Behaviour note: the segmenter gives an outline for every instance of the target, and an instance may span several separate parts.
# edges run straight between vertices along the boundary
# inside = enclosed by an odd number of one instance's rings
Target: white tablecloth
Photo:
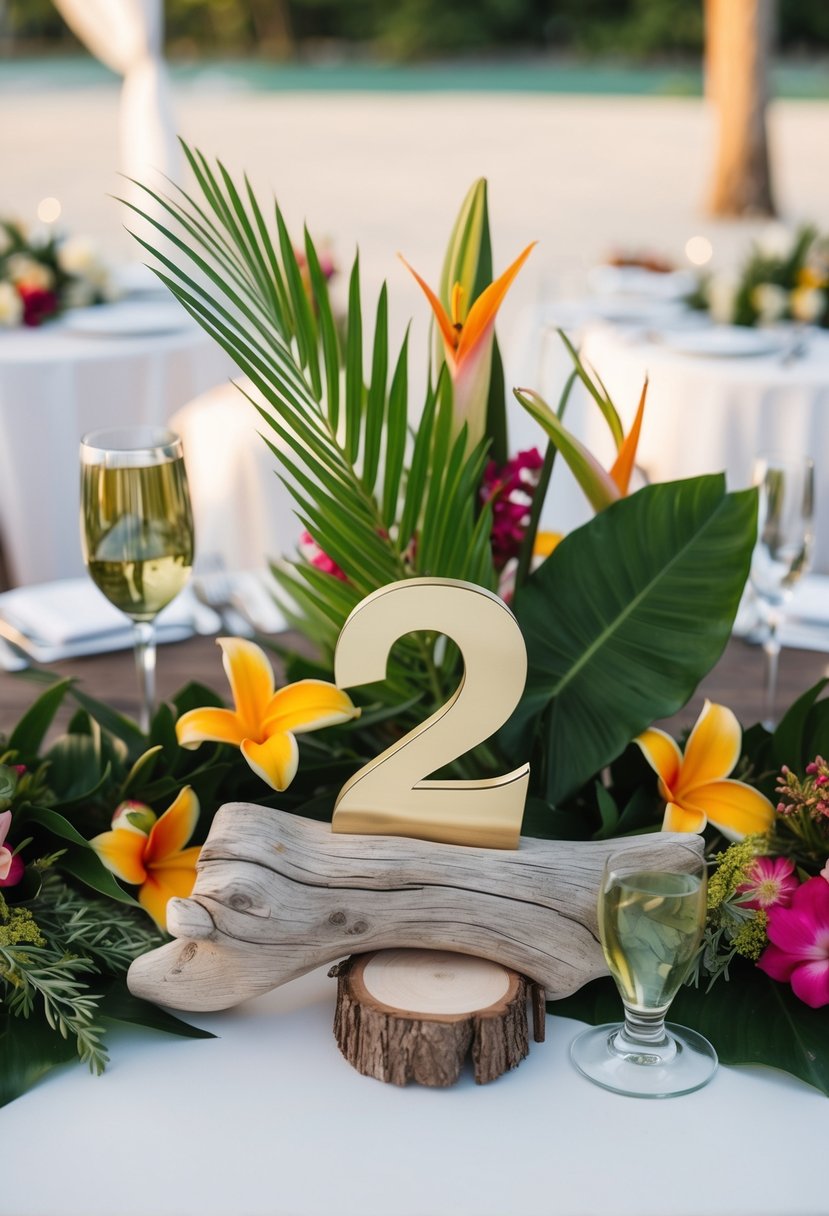
[[[651,378],[637,462],[652,481],[661,481],[725,470],[730,490],[750,485],[754,459],[761,451],[814,457],[816,466],[815,571],[829,571],[829,336],[819,332],[810,338],[805,355],[786,364],[779,355],[718,358],[678,354],[661,344],[608,325],[588,324],[581,333],[583,358],[600,374],[627,427],[634,416],[645,375]],[[574,392],[565,421],[606,467],[613,461],[613,446],[608,428],[597,407],[579,386]],[[565,532],[590,517],[590,510],[574,480],[559,461],[544,515],[545,525]],[[555,333],[549,334],[541,347],[536,342],[538,379],[535,385],[554,409],[570,365]],[[536,425],[515,415],[517,440],[542,447],[546,437]]]
[[[452,1089],[397,1088],[362,1077],[341,1058],[332,1035],[335,982],[318,971],[232,1011],[191,1018],[221,1036],[215,1041],[187,1041],[145,1032],[119,1032],[107,1074],[93,1079],[81,1067],[64,1069],[0,1112],[4,1168],[0,1206],[3,1216],[300,1216],[653,1216],[826,1216],[825,1152],[829,1103],[822,1094],[787,1076],[762,1068],[721,1068],[707,1088],[681,1098],[653,1102],[610,1094],[581,1078],[568,1062],[568,1045],[579,1024],[548,1016],[547,1037],[516,1070],[481,1088],[467,1075]]]
[[[0,530],[13,582],[24,584],[83,574],[78,521],[79,442],[83,433],[95,428],[145,423],[166,424],[174,411],[213,385],[227,380],[233,369],[225,353],[193,324],[165,333],[136,336],[97,336],[73,334],[58,323],[34,330],[15,330],[0,334]]]

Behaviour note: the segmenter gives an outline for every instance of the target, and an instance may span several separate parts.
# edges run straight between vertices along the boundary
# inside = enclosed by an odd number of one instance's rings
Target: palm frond
[[[246,393],[264,423],[263,436],[293,497],[299,521],[344,573],[346,582],[312,566],[300,555],[282,558],[272,567],[289,619],[329,653],[348,613],[364,595],[391,581],[426,573],[476,581],[490,587],[496,583],[489,543],[490,512],[475,501],[486,454],[484,445],[467,455],[464,436],[452,437],[452,386],[446,371],[429,390],[416,427],[410,431],[408,330],[396,348],[390,347],[388,291],[383,285],[375,307],[373,334],[365,331],[359,256],[350,271],[345,332],[341,338],[316,246],[305,230],[302,267],[282,212],[274,201],[271,225],[247,178],[240,190],[220,161],[213,169],[201,152],[183,146],[196,182],[198,198],[180,190],[169,196],[141,187],[160,209],[128,204],[157,235],[136,237],[153,258],[155,272],[200,326],[223,347],[255,389]],[[432,653],[434,639],[419,637],[398,643],[389,666],[389,694],[438,698],[442,680],[456,680],[457,665],[439,673]]]

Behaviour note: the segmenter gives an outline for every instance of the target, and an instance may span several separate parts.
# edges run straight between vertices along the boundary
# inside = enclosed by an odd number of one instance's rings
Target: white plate
[[[687,270],[678,270],[661,273],[648,270],[643,267],[600,265],[592,268],[588,274],[588,283],[592,292],[601,297],[624,295],[631,295],[655,301],[665,301],[682,300],[694,291],[696,284],[695,276]]]
[[[663,344],[666,348],[685,355],[721,358],[758,356],[778,353],[790,346],[790,339],[784,335],[768,330],[734,326],[713,326],[708,328],[684,332],[666,333],[663,338]]]
[[[63,319],[63,328],[77,334],[93,336],[140,336],[166,333],[189,327],[192,323],[184,309],[176,303],[167,301],[149,301],[101,305],[82,309],[70,310]]]

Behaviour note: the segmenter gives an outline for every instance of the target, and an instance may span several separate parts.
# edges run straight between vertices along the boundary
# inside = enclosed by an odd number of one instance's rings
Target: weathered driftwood
[[[668,859],[680,837],[665,833],[599,843],[548,841],[523,838],[517,851],[447,845],[405,838],[332,833],[329,825],[249,804],[230,803],[217,813],[199,862],[193,896],[168,904],[168,927],[176,940],[139,958],[131,966],[127,982],[134,994],[182,1010],[212,1010],[229,1007],[351,953],[394,947],[443,949],[483,957],[506,965],[542,985],[550,998],[565,996],[606,970],[597,934],[596,898],[606,853],[621,846],[636,850],[648,868]]]
[[[455,1084],[470,1051],[476,1083],[485,1084],[518,1065],[528,1053],[527,980],[516,972],[492,962],[431,950],[389,950],[353,956],[331,970],[339,982],[333,1032],[344,1057],[363,1075],[401,1086],[411,1081],[427,1086],[444,1087]]]

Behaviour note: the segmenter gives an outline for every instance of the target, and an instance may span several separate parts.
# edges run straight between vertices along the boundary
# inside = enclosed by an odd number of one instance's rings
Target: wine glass
[[[81,526],[84,557],[91,578],[109,601],[132,619],[140,698],[139,726],[148,732],[155,698],[155,616],[184,588],[192,570],[194,547],[192,512],[180,438],[168,429],[133,427],[90,432],[81,441]]]
[[[750,579],[767,633],[763,644],[766,657],[765,708],[764,724],[770,731],[775,726],[775,704],[780,650],[779,629],[785,614],[785,606],[798,579],[808,567],[811,554],[814,507],[814,465],[810,459],[763,455],[755,463],[754,483],[759,489],[758,539],[753,554]]]
[[[570,1046],[571,1059],[582,1074],[608,1090],[639,1097],[667,1097],[688,1093],[708,1083],[717,1067],[717,1056],[711,1044],[694,1030],[665,1023],[666,1012],[698,953],[706,912],[706,866],[700,848],[681,843],[666,845],[664,862],[657,867],[640,859],[631,847],[610,853],[605,864],[598,904],[599,933],[605,957],[624,1004],[625,1023],[599,1025],[581,1033]]]

